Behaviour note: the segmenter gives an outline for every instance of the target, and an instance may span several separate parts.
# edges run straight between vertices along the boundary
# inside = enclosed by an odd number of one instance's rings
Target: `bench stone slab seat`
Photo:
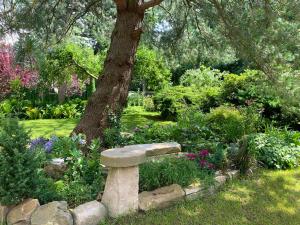
[[[138,210],[139,198],[138,193],[139,173],[139,169],[138,165],[147,161],[147,157],[160,155],[181,152],[181,145],[177,143],[156,143],[154,144],[143,144],[126,146],[122,148],[117,148],[106,150],[101,153],[101,163],[109,168],[108,174],[102,199],[102,203],[107,207],[109,216],[116,217],[134,212]]]
[[[117,148],[106,150],[101,153],[101,163],[108,167],[116,167],[118,168],[123,167],[127,167],[136,166],[145,162],[147,157],[160,155],[167,154],[176,153],[181,151],[181,146],[177,143],[156,143],[154,144],[146,144],[132,145],[126,146],[122,148]]]

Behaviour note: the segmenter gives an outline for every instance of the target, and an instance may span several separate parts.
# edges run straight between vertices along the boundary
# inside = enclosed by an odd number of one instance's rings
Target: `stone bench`
[[[102,199],[102,203],[106,206],[111,217],[116,217],[137,211],[138,207],[139,178],[139,170],[138,165],[146,162],[147,158],[148,157],[173,153],[177,153],[181,151],[181,146],[177,143],[157,143],[153,144],[148,144],[132,145],[121,148],[117,148],[106,150],[101,153],[101,163],[109,168],[108,176],[106,181],[104,193]]]

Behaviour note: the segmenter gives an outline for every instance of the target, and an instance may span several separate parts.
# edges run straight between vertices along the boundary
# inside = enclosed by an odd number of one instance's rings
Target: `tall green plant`
[[[0,119],[0,203],[4,205],[9,205],[16,204],[27,198],[35,196],[40,191],[42,174],[41,169],[43,162],[42,152],[36,151],[32,151],[27,148],[29,137],[28,133],[19,125],[17,120],[13,119]]]

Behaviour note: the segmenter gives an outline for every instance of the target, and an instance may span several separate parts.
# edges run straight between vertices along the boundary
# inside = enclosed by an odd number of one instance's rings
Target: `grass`
[[[223,190],[213,196],[209,196],[203,199],[196,200],[179,204],[169,209],[153,211],[142,214],[138,214],[121,218],[114,220],[109,220],[104,223],[106,225],[141,225],[212,225],[296,225],[300,224],[300,167],[299,169],[284,171],[262,171],[257,175],[251,179],[246,179],[235,181],[225,186]]]
[[[42,136],[45,137],[49,137],[53,134],[59,136],[68,136],[71,132],[75,126],[79,119],[41,119],[37,120],[33,120],[19,121],[27,130],[31,130],[31,137],[34,138]],[[162,121],[160,118],[159,113],[155,112],[148,112],[144,111],[142,107],[135,106],[133,107],[129,107],[125,109],[121,119],[122,130],[128,132],[132,131],[136,126],[143,126],[150,123],[162,123],[160,124],[170,123],[170,121]]]
[[[32,120],[20,121],[20,125],[21,123],[27,130],[31,130],[31,136],[32,138],[36,138],[41,136],[46,137],[50,137],[51,135],[64,136],[68,136],[71,132],[75,126],[78,120],[76,119],[40,119],[36,120]]]

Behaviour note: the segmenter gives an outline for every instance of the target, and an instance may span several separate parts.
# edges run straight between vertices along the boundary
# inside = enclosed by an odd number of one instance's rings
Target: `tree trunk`
[[[59,104],[61,104],[65,102],[67,87],[67,85],[65,81],[64,83],[60,84],[58,88],[58,98]]]
[[[89,143],[92,139],[102,137],[103,130],[108,127],[108,116],[110,112],[115,113],[119,110],[122,110],[126,103],[134,60],[135,55],[142,31],[141,26],[145,12],[128,6],[118,6],[118,1],[115,1],[118,7],[116,24],[111,37],[111,44],[104,64],[104,68],[102,76],[99,76],[96,86],[96,90],[89,99],[84,114],[82,118],[73,132],[78,133],[83,133],[87,136],[87,140]]]

